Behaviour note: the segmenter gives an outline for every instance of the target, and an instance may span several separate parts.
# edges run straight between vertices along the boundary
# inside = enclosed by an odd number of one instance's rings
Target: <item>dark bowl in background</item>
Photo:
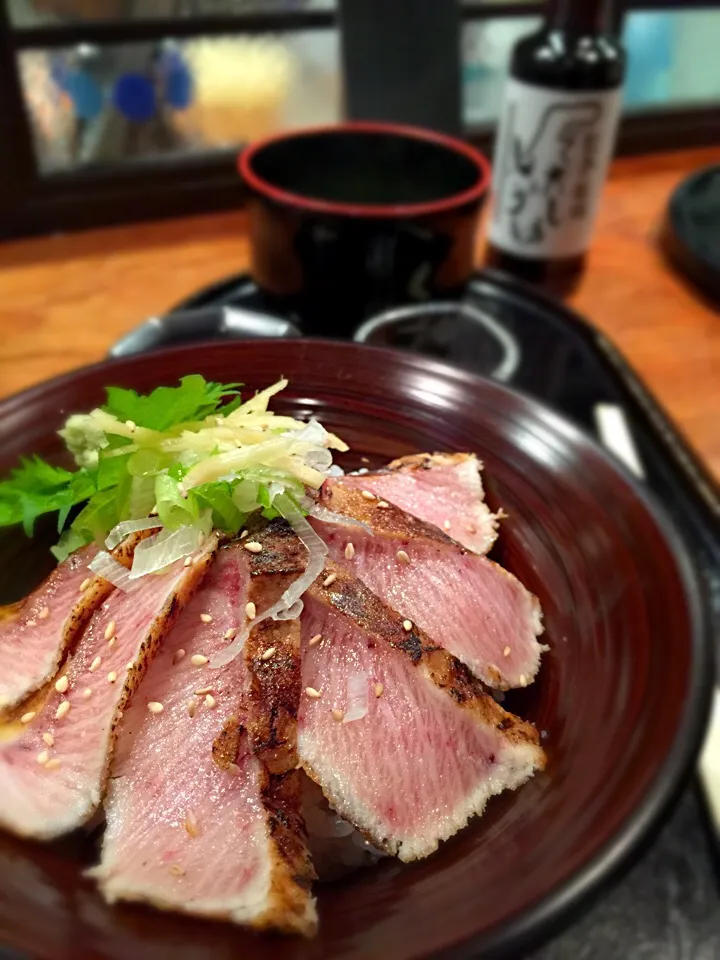
[[[544,608],[548,651],[536,683],[507,697],[506,705],[545,731],[549,768],[517,792],[491,800],[486,813],[427,859],[407,866],[391,860],[319,890],[320,933],[314,941],[255,935],[229,925],[213,924],[130,906],[107,907],[82,872],[93,860],[92,842],[74,837],[53,845],[28,844],[0,834],[0,942],[43,960],[100,960],[171,956],[185,960],[218,960],[240,956],[253,960],[408,960],[431,956],[509,956],[534,943],[608,882],[658,822],[691,769],[706,722],[711,680],[707,621],[699,589],[682,542],[656,506],[591,440],[540,404],[494,383],[414,355],[339,343],[274,340],[194,345],[85,368],[0,402],[0,471],[6,472],[21,454],[57,455],[62,447],[55,432],[70,412],[88,410],[103,400],[105,385],[118,384],[144,391],[194,371],[216,380],[244,380],[248,389],[263,387],[284,373],[291,381],[273,408],[305,417],[315,416],[351,443],[346,467],[377,466],[405,453],[429,450],[473,450],[483,457],[489,502],[508,511],[495,555],[539,595]],[[50,563],[45,547],[54,534],[51,525],[31,543],[17,530],[2,531],[0,538],[4,601],[22,594]]]
[[[389,305],[458,294],[471,275],[475,258],[475,237],[479,212],[490,182],[489,164],[483,155],[466,143],[429,130],[378,123],[351,123],[287,133],[249,145],[239,157],[239,170],[250,194],[247,201],[252,276],[278,311],[299,315],[304,332],[323,335],[346,335],[369,314]]]

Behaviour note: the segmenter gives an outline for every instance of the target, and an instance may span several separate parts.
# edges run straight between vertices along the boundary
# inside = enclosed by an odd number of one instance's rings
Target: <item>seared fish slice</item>
[[[445,532],[449,536],[468,549],[480,554],[488,553],[497,537],[498,516],[492,512],[484,501],[484,492],[481,479],[482,464],[473,453],[422,453],[393,460],[385,469],[360,475],[349,475],[335,482],[360,491],[366,490]]]
[[[321,502],[334,512],[364,522],[373,533],[359,527],[313,520],[313,525],[328,545],[331,557],[347,567],[392,608],[419,625],[434,641],[463,662],[478,678],[494,688],[503,689],[528,685],[538,672],[542,647],[537,638],[542,631],[542,614],[538,600],[508,571],[486,558],[467,551],[437,529],[391,505],[385,506],[334,480],[324,484]]]
[[[307,854],[299,805],[295,723],[300,683],[298,623],[262,623],[254,630],[239,657],[217,670],[209,664],[246,620],[246,605],[272,603],[286,585],[282,576],[250,576],[251,556],[237,540],[219,550],[215,564],[164,643],[121,723],[106,808],[107,824],[100,865],[92,871],[108,901],[129,900],[148,902],[157,907],[254,926],[308,934],[317,928],[315,905],[309,887],[314,875]],[[258,756],[253,754],[253,740],[257,740]]]
[[[217,546],[216,538],[210,537],[198,553],[193,564],[185,567],[181,559],[161,574],[144,576],[130,592],[115,590],[91,618],[86,631],[55,681],[32,703],[16,728],[16,737],[0,745],[0,824],[20,835],[50,840],[87,822],[101,802],[115,739],[115,730],[124,709],[164,637],[201,580]]]
[[[468,823],[469,818],[482,813],[488,798],[505,790],[516,788],[544,766],[545,760],[535,728],[502,709],[460,663],[435,644],[420,629],[385,606],[369,589],[344,569],[328,563],[325,580],[321,578],[307,591],[302,619],[303,694],[298,721],[298,746],[301,762],[308,775],[319,784],[331,805],[378,847],[408,862],[426,856]],[[358,686],[367,693],[367,715],[346,723],[350,699],[356,698]]]
[[[0,710],[11,709],[42,686],[56,671],[66,651],[77,639],[94,611],[114,589],[110,583],[94,576],[88,566],[98,549],[93,545],[76,552],[53,570],[43,583],[22,602],[0,609]],[[115,555],[122,562],[122,555]]]

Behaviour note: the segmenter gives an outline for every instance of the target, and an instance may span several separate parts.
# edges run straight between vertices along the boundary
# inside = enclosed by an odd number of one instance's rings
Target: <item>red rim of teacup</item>
[[[483,154],[466,142],[437,132],[416,127],[390,123],[361,121],[305,128],[291,132],[279,133],[252,143],[241,152],[238,159],[238,169],[246,185],[258,194],[283,205],[289,205],[307,211],[343,216],[370,217],[413,217],[446,212],[480,200],[490,184],[491,170],[489,162]],[[476,166],[477,180],[473,186],[459,193],[428,202],[384,205],[357,204],[322,200],[279,188],[253,170],[253,160],[264,148],[281,141],[293,141],[316,134],[386,133],[435,144],[467,157]]]

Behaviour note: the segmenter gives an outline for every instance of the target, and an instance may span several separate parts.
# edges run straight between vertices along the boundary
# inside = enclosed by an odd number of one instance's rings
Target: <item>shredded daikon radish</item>
[[[196,524],[182,527],[175,531],[165,530],[141,542],[135,549],[130,576],[131,580],[162,570],[170,564],[197,551],[210,529],[209,517],[205,517]]]
[[[117,588],[125,591],[132,587],[133,583],[130,577],[130,571],[108,553],[104,551],[99,551],[88,566],[94,573],[111,583]]]
[[[118,545],[131,533],[157,528],[163,526],[157,517],[149,517],[136,520],[130,520],[122,521],[113,528],[108,535],[105,541],[105,545],[110,551]]]
[[[252,629],[261,622],[270,618],[277,620],[296,619],[302,612],[303,606],[301,598],[304,593],[323,571],[327,554],[327,546],[312,528],[300,511],[286,495],[275,497],[274,505],[291,526],[296,534],[308,551],[308,560],[304,572],[294,580],[277,601],[246,624],[224,651],[211,661],[211,666],[217,668],[231,662],[241,652]]]

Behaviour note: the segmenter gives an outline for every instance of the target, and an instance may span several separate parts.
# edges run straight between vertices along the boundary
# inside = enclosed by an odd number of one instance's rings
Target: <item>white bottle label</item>
[[[589,244],[598,201],[613,149],[621,102],[621,90],[567,92],[536,87],[511,78],[507,86],[496,147],[493,179],[494,207],[489,232],[489,240],[503,251],[529,258],[561,258],[582,253]]]

